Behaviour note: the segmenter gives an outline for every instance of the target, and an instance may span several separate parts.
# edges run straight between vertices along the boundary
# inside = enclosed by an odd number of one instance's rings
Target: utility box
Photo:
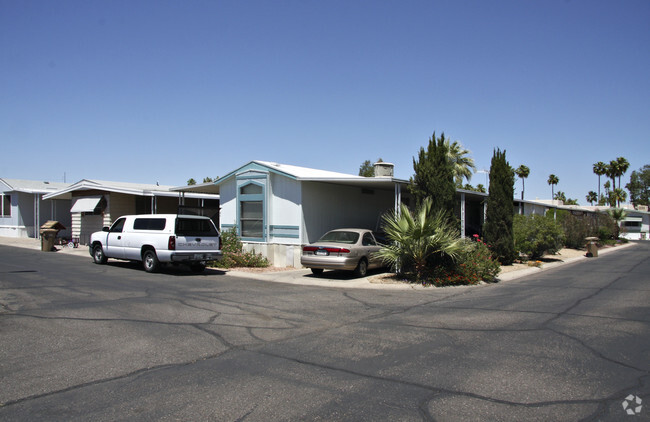
[[[588,237],[585,239],[587,243],[587,252],[586,256],[589,257],[598,257],[598,247],[596,242],[600,239],[596,237]]]
[[[40,229],[41,241],[41,250],[49,252],[53,250],[56,237],[59,231],[66,229],[63,225],[57,221],[50,220],[43,224]]]

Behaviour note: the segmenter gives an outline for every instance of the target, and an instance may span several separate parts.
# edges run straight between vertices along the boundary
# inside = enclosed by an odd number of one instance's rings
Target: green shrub
[[[457,285],[472,285],[477,284],[482,281],[489,282],[494,282],[500,270],[500,264],[497,259],[493,258],[492,252],[487,245],[475,236],[475,240],[464,239],[463,244],[463,251],[458,254],[455,260],[448,260],[445,264],[429,268],[426,284],[434,285],[439,287]]]
[[[515,249],[520,253],[527,255],[532,259],[538,259],[546,253],[555,253],[561,248],[564,242],[564,234],[561,226],[554,221],[552,217],[546,217],[539,215],[532,215],[528,216],[520,215],[515,215],[513,225]]]
[[[221,260],[211,262],[211,266],[221,268],[250,267],[267,267],[270,265],[267,258],[252,251],[246,252],[243,251],[243,245],[238,236],[235,227],[221,233],[222,245],[222,251],[223,255]]]

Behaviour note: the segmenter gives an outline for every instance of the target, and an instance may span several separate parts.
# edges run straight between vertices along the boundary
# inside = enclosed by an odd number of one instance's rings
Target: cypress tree
[[[513,229],[513,222],[514,214],[513,207],[514,185],[514,171],[506,159],[506,151],[501,152],[498,148],[494,152],[491,163],[489,181],[489,193],[487,202],[486,219],[484,226],[484,239],[491,246],[494,257],[506,266],[513,263],[515,256]]]
[[[454,211],[456,190],[455,189],[453,166],[448,157],[448,147],[445,141],[444,133],[436,140],[435,131],[430,139],[426,151],[423,146],[420,148],[417,160],[413,157],[413,166],[415,174],[411,179],[409,189],[415,200],[418,207],[425,198],[429,197],[432,201],[432,211],[442,210],[446,213],[451,222],[454,220]]]

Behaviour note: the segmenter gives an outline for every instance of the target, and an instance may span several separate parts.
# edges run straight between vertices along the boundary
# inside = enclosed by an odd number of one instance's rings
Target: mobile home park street
[[[116,262],[94,266],[91,257],[0,246],[0,420],[22,421],[45,420],[204,420],[227,421],[345,420],[437,420],[444,421],[497,420],[529,421],[622,420],[633,413],[637,420],[650,420],[650,242],[641,242],[629,248],[501,283],[469,287],[414,289],[361,289],[276,283],[231,275],[210,269],[198,276],[182,268],[149,275],[136,264]]]

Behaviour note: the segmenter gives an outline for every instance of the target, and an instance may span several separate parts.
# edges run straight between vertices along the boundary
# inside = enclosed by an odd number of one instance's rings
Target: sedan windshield
[[[318,242],[330,242],[350,244],[356,244],[359,238],[359,233],[346,231],[332,231],[325,234]]]

